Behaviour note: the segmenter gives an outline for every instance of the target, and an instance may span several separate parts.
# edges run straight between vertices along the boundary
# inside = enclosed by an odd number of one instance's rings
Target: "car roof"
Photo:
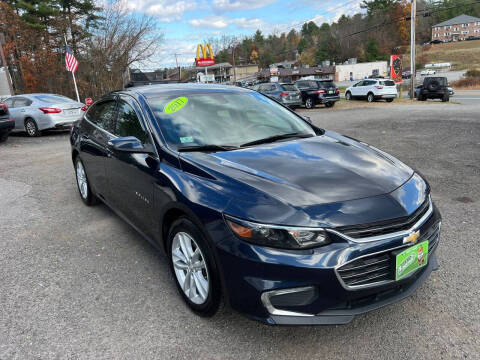
[[[171,84],[162,84],[148,85],[130,88],[120,91],[122,93],[130,93],[142,95],[147,98],[178,92],[184,94],[188,93],[205,92],[241,93],[253,92],[250,89],[227,85],[210,84],[188,83],[173,83]]]

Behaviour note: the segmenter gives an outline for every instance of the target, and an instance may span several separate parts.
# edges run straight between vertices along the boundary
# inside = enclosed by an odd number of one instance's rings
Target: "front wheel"
[[[345,95],[346,100],[349,101],[352,99],[352,96],[350,92],[347,92]]]
[[[219,309],[221,298],[221,290],[218,271],[213,256],[205,238],[196,225],[186,218],[180,218],[171,227],[168,238],[168,250],[170,261],[170,266],[174,275],[177,287],[180,294],[192,311],[201,316],[206,317],[213,316]]]
[[[374,101],[374,97],[373,93],[369,93],[367,96],[367,102],[371,103],[372,102]]]
[[[306,109],[312,109],[314,106],[314,102],[312,98],[310,97],[306,99],[305,104]]]
[[[97,197],[92,193],[91,189],[85,170],[83,163],[78,155],[75,159],[75,171],[76,175],[77,185],[81,199],[87,206],[91,206],[96,204],[99,202]]]

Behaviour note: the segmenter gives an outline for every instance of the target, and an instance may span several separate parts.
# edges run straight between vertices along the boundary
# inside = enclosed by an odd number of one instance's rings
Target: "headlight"
[[[328,244],[330,241],[324,229],[320,228],[310,228],[292,227],[261,224],[235,218],[225,215],[226,222],[235,235],[243,240],[254,244],[276,248],[289,249],[304,249],[316,247]]]

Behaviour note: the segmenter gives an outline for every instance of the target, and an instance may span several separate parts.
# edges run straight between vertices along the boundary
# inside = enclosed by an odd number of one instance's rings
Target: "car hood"
[[[236,186],[231,196],[243,201],[250,199],[257,203],[279,202],[297,207],[303,207],[358,199],[390,193],[408,180],[413,175],[413,170],[391,156],[365,144],[331,132],[326,132],[325,135],[308,138],[268,144],[233,151],[213,153],[186,153],[181,155],[215,177],[228,177],[227,183],[243,184],[248,186]]]

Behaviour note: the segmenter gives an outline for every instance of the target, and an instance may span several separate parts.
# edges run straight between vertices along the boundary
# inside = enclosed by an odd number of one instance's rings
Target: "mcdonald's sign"
[[[201,43],[197,45],[196,60],[196,65],[199,67],[210,66],[215,64],[214,56],[210,44],[206,43],[203,47]]]

